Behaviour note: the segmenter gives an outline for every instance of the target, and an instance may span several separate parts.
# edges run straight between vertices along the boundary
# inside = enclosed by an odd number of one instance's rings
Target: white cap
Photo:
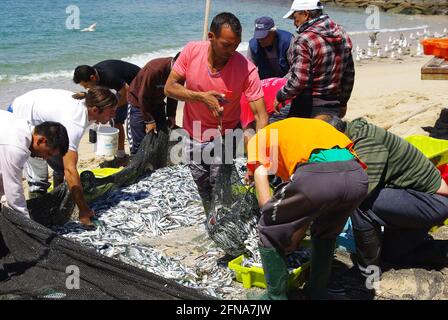
[[[287,14],[282,18],[287,19],[292,19],[292,14],[293,16],[294,12],[299,11],[312,10],[323,9],[323,7],[322,3],[318,0],[294,0],[294,1],[290,9]]]

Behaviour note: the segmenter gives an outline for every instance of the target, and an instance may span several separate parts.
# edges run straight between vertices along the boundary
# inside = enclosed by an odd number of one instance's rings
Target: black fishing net
[[[87,200],[92,201],[100,197],[113,190],[128,186],[137,182],[138,179],[162,167],[166,166],[167,160],[168,145],[169,135],[161,130],[157,134],[151,133],[147,134],[143,140],[136,154],[132,159],[129,165],[122,170],[112,175],[102,178],[96,178],[91,171],[85,171],[81,173],[81,180],[84,192]]]
[[[256,227],[260,214],[257,200],[255,194],[254,188],[246,186],[243,180],[244,172],[244,167],[239,167],[241,171],[239,172],[234,164],[225,164],[220,167],[216,180],[214,189],[212,195],[211,208],[207,215],[206,227],[209,234],[216,244],[228,254],[232,256],[237,256],[247,252],[245,242],[250,234],[256,231]]]
[[[168,145],[169,135],[161,130],[157,134],[151,133],[145,136],[135,156],[127,167],[120,171],[112,175],[102,178],[98,178],[90,171],[83,171],[80,176],[85,197],[88,202],[92,201],[114,190],[133,184],[142,177],[149,174],[155,170],[166,166],[167,161]],[[66,183],[63,183],[51,192],[39,197],[27,201],[27,205],[32,219],[45,226],[56,225],[63,225],[70,220],[72,216],[76,217],[76,207],[71,197]]]
[[[69,192],[67,183],[64,182],[52,191],[39,197],[27,200],[27,205],[31,218],[35,221],[45,226],[56,225],[63,225],[69,220],[76,208],[75,204]]]
[[[140,299],[210,299],[210,297],[149,272],[131,266],[99,254],[95,250],[59,236],[49,229],[7,208],[3,208],[0,214],[0,299]]]

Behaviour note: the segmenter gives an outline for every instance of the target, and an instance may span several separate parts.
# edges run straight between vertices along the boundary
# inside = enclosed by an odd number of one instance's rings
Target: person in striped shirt
[[[358,156],[367,166],[367,172],[369,179],[368,196],[358,209],[351,215],[355,240],[358,266],[362,272],[366,272],[367,267],[371,265],[379,265],[384,262],[391,265],[408,266],[448,266],[448,240],[434,240],[428,235],[428,231],[435,225],[439,225],[448,218],[448,187],[437,168],[419,150],[402,138],[361,118],[346,123],[335,117],[329,122],[345,133],[354,143],[354,149]],[[384,226],[384,234],[380,231]]]

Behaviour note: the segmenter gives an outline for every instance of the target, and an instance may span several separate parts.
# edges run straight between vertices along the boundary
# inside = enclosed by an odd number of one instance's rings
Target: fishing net
[[[96,178],[93,172],[87,170],[81,173],[80,177],[84,192],[85,197],[88,202],[92,201],[114,190],[133,184],[140,178],[166,165],[168,148],[168,134],[163,131],[159,131],[157,135],[153,133],[147,134],[143,140],[137,153],[129,165],[122,170],[112,175],[102,178]],[[67,184],[63,183],[56,188],[51,192],[36,198],[27,201],[27,206],[29,210],[31,218],[35,221],[45,226],[56,225],[63,225],[70,220],[71,216],[76,216],[77,209],[70,195]]]
[[[243,179],[245,168],[246,167],[239,165],[239,172],[234,164],[225,164],[220,167],[212,194],[211,208],[207,215],[206,227],[209,234],[216,244],[228,254],[232,256],[238,256],[244,253],[248,253],[245,243],[248,237],[256,228],[260,214],[254,189],[247,187],[244,183]]]
[[[63,225],[69,220],[76,208],[75,204],[69,192],[67,183],[64,182],[49,193],[47,193],[39,197],[27,200],[27,205],[31,219],[45,226],[54,225]]]
[[[113,190],[121,188],[136,183],[138,179],[158,169],[166,166],[167,161],[168,145],[169,135],[161,130],[156,135],[152,132],[146,135],[141,144],[136,154],[131,161],[129,165],[122,170],[112,175],[102,178],[96,178],[94,174],[90,171],[83,171],[80,176],[85,196],[88,201],[92,201],[104,195]]]
[[[173,281],[97,253],[95,250],[60,236],[43,226],[7,208],[3,208],[0,214],[0,299],[139,299],[210,299],[210,297],[202,294],[193,289],[185,287]]]

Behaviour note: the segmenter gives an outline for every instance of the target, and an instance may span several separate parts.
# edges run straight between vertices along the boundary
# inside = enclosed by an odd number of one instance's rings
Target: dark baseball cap
[[[266,37],[268,35],[269,31],[271,31],[275,30],[275,24],[273,19],[269,17],[265,16],[263,17],[257,18],[255,21],[255,25],[254,38],[258,40],[258,39],[262,39]]]

